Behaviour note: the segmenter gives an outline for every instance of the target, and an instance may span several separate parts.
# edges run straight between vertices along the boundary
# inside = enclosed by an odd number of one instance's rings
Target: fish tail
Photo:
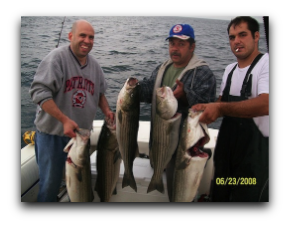
[[[112,194],[115,195],[117,195],[117,188],[115,187]]]
[[[152,178],[152,179],[148,187],[147,192],[148,193],[154,190],[156,190],[160,192],[160,193],[164,193],[164,187],[162,179],[158,180]]]
[[[122,183],[122,188],[129,186],[137,192],[137,186],[133,175],[129,175],[129,174],[125,172],[124,175]]]

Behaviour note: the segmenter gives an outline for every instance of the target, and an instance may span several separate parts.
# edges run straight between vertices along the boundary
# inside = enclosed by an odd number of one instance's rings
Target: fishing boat
[[[149,149],[150,121],[140,121],[139,123],[138,142],[140,157],[135,158],[133,166],[133,171],[137,186],[137,193],[129,187],[122,188],[122,182],[124,171],[124,165],[121,163],[119,179],[117,185],[117,194],[112,196],[110,202],[169,202],[168,195],[166,187],[164,194],[157,191],[153,191],[147,194],[147,189],[153,174],[153,169],[150,164],[149,155]],[[30,143],[21,149],[21,202],[36,202],[39,186],[39,182],[38,167],[36,162],[34,146],[33,143]],[[95,185],[97,172],[96,165],[96,158],[97,152],[96,148],[98,141],[100,132],[103,124],[103,120],[93,120],[93,127],[90,138],[91,145],[90,149],[91,157],[90,155],[92,179],[92,189]],[[213,156],[211,156],[204,169],[203,176],[201,181],[194,201],[198,201],[201,197],[209,195],[211,181],[213,174]],[[209,128],[210,141],[203,147],[206,149],[210,149],[213,155],[217,137],[218,130],[216,129]],[[69,202],[69,198],[65,188],[65,184],[62,185],[58,197],[60,202]],[[100,202],[97,192],[93,190],[94,194],[94,202]],[[166,186],[166,178],[164,172],[163,177],[164,186]]]

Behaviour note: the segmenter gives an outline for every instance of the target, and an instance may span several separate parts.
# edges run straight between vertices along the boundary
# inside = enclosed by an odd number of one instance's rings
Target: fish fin
[[[122,184],[122,188],[124,188],[128,186],[129,186],[129,182],[130,182],[128,175],[125,171],[124,174]]]
[[[131,176],[129,176],[129,174],[125,172],[123,178],[122,184],[122,188],[129,186],[137,192],[137,186],[133,175]]]
[[[81,169],[77,168],[77,171],[76,176],[78,181],[81,182],[82,182],[82,176]]]
[[[178,170],[185,169],[187,168],[190,163],[190,159],[191,160],[189,157],[188,159],[184,159],[178,166],[176,169]]]
[[[118,119],[121,125],[122,123],[122,112],[121,109],[118,113]]]
[[[153,163],[153,159],[150,159],[150,164],[151,168],[155,169],[154,168]],[[149,158],[150,158],[150,157],[149,156]]]
[[[117,188],[115,187],[112,194],[115,195],[117,195]]]
[[[201,151],[208,154],[208,159],[206,160],[209,160],[211,158],[212,154],[212,153],[211,149],[207,148],[200,148]]]
[[[115,151],[114,156],[113,162],[114,164],[120,159],[122,159],[121,154],[119,149]]]
[[[160,193],[164,193],[164,188],[162,178],[161,179],[157,181],[157,180],[152,179],[148,187],[147,192],[148,193],[154,190],[156,190],[160,192]]]

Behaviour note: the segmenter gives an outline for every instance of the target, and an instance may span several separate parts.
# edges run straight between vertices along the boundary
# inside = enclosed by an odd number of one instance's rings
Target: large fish
[[[118,96],[116,108],[116,134],[120,152],[123,160],[124,166],[124,173],[122,185],[122,188],[129,186],[137,192],[137,186],[134,178],[133,171],[133,164],[135,157],[139,156],[137,140],[139,124],[140,103],[139,94],[139,84],[137,79],[133,77],[129,77],[126,81]]]
[[[195,112],[191,109],[189,109],[189,114],[184,123],[182,127],[182,131],[180,140],[176,156],[174,173],[173,176],[173,183],[172,198],[170,197],[172,202],[192,202],[197,192],[203,173],[206,162],[208,158],[208,154],[200,150],[200,147],[204,146],[209,140],[209,135],[207,125],[199,122],[199,118],[202,112]]]
[[[162,87],[156,89],[156,113],[163,119],[167,120],[172,118],[176,113],[178,108],[178,104],[177,100],[173,94],[172,88],[165,86]]]
[[[116,126],[115,122],[108,119],[105,119],[99,138],[97,148],[96,165],[97,163],[97,178],[95,188],[100,198],[101,202],[109,202],[111,197],[114,191],[116,194],[116,185],[119,177],[120,171],[121,156],[119,151],[118,144],[116,137]]]
[[[156,112],[153,125],[152,140],[152,145],[149,154],[154,171],[152,178],[147,190],[148,193],[154,190],[158,190],[159,192],[164,193],[164,187],[162,179],[162,175],[165,169],[176,149],[178,145],[180,123],[181,123],[181,113],[176,113],[177,109],[177,101],[173,94],[171,88],[167,87],[162,87],[157,89],[156,98],[157,99],[156,106]]]
[[[90,162],[89,145],[90,131],[85,129],[81,129],[76,133],[76,137],[71,139],[64,149],[65,152],[68,152],[65,168],[66,174],[66,186],[69,197],[71,202],[91,202],[94,198],[91,183],[91,169]]]

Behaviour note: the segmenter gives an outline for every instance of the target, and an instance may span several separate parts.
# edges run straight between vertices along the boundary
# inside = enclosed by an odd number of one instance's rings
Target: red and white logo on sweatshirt
[[[85,108],[84,107],[84,106],[86,102],[87,99],[86,94],[83,90],[77,90],[73,95],[72,101],[73,105],[73,107]]]

